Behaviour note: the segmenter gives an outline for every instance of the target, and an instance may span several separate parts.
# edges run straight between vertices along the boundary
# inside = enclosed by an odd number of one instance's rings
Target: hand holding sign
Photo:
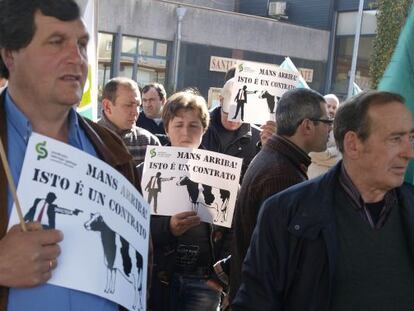
[[[58,228],[65,233],[65,240],[57,230],[45,230],[26,232],[19,231],[17,227],[10,227],[10,232],[0,242],[0,286],[21,287],[34,286],[44,283],[65,287],[99,295],[122,305],[127,309],[146,310],[145,300],[147,272],[149,218],[148,207],[136,189],[124,176],[102,161],[71,146],[33,132],[29,140],[20,178],[18,193],[26,220],[32,228],[32,221],[37,221],[37,228],[41,225],[45,228]],[[105,221],[103,227],[94,227],[88,230],[84,224],[91,220],[91,216],[100,214]],[[18,221],[17,213],[13,209],[9,219],[10,226]],[[100,230],[105,228],[105,236],[113,237],[104,241]],[[61,247],[62,252],[59,258],[59,268],[50,273],[56,266]],[[40,157],[38,145],[44,149]],[[117,260],[112,260],[121,257],[125,264]],[[79,275],[89,275],[80,279]],[[124,271],[121,267],[130,267]]]
[[[42,284],[49,280],[51,276],[51,270],[56,267],[56,259],[60,253],[60,248],[57,243],[63,240],[63,234],[57,230],[41,230],[41,225],[38,223],[27,223],[29,231],[23,232],[18,224],[13,226],[2,240],[0,240],[0,271],[5,271],[8,273],[0,273],[0,285],[8,287],[30,287]]]
[[[275,133],[276,133],[276,123],[273,121],[267,121],[266,123],[261,126],[260,127],[261,131],[260,134],[260,138],[262,146],[266,144],[267,140]]]
[[[173,215],[170,220],[170,229],[171,233],[175,236],[180,236],[186,232],[187,230],[200,224],[200,217],[198,217],[196,213],[192,211],[187,211],[189,212],[184,212]]]

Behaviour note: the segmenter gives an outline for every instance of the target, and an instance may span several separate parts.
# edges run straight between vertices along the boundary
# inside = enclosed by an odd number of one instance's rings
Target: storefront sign
[[[211,56],[210,61],[210,71],[221,72],[227,72],[228,70],[236,65],[237,59],[228,58],[213,56]]]
[[[311,83],[313,80],[313,69],[305,68],[298,68],[299,71],[301,75],[305,81]]]

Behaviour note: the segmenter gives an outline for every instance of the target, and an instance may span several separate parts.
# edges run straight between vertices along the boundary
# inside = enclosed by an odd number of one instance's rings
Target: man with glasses
[[[414,237],[414,186],[403,182],[408,163],[413,158],[414,122],[410,111],[401,96],[386,92],[372,91],[359,94],[341,105],[336,115],[334,127],[335,140],[343,158],[332,170],[318,178],[291,188],[271,197],[263,204],[243,267],[243,282],[233,302],[232,310],[281,310],[285,311],[298,310],[362,310],[367,311],[388,310],[413,311],[414,271],[413,253]]]
[[[311,162],[308,153],[312,151],[325,151],[333,120],[329,119],[325,100],[322,95],[312,90],[306,89],[295,89],[285,93],[278,102],[276,112],[277,133],[270,138],[248,168],[241,186],[240,193],[236,205],[233,227],[235,232],[234,236],[230,280],[230,298],[234,297],[240,285],[241,266],[248,248],[250,240],[261,204],[269,197],[293,185],[307,180],[307,168]]]
[[[148,131],[157,136],[163,146],[169,143],[169,140],[165,132],[165,131],[161,116],[163,106],[164,106],[167,100],[167,94],[163,85],[159,83],[152,83],[145,85],[142,89],[142,109],[140,112],[136,125]]]

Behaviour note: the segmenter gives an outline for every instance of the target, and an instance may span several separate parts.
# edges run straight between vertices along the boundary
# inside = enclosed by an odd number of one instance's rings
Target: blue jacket
[[[317,178],[294,186],[267,199],[262,206],[249,249],[244,262],[242,273],[243,282],[233,302],[232,311],[247,310],[301,310],[330,310],[331,299],[337,261],[338,247],[335,218],[333,204],[335,189],[339,188],[338,176],[342,162],[341,161],[327,173]],[[414,255],[412,247],[414,243],[414,187],[406,183],[396,189],[401,210],[402,221],[410,250],[410,254]]]

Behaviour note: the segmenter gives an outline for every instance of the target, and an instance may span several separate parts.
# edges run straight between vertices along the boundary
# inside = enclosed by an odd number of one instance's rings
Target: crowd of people
[[[313,90],[300,88],[287,91],[278,101],[275,113],[276,121],[269,121],[262,126],[229,120],[230,105],[238,101],[230,95],[235,84],[234,70],[228,71],[220,95],[220,105],[209,112],[204,98],[194,90],[184,90],[168,96],[162,84],[152,83],[140,89],[134,80],[117,76],[106,83],[102,96],[102,118],[96,123],[81,117],[75,110],[81,99],[88,68],[86,48],[89,36],[74,0],[0,0],[0,76],[8,80],[0,86],[0,137],[6,149],[13,180],[18,183],[29,136],[36,132],[68,144],[106,162],[123,175],[142,193],[141,182],[147,146],[167,146],[209,150],[243,159],[239,188],[231,229],[202,222],[195,211],[182,212],[169,216],[151,215],[147,307],[151,311],[281,310],[411,310],[414,303],[414,243],[414,187],[402,182],[409,162],[413,158],[414,120],[401,95],[377,91],[364,92],[342,103],[332,93],[324,96]],[[5,167],[0,164],[0,311],[34,311],[123,310],[120,306],[103,297],[47,283],[59,263],[60,243],[66,237],[57,229],[42,230],[40,223],[27,221],[28,231],[22,231],[18,224],[6,231],[14,200],[6,181]],[[157,207],[157,193],[161,191],[161,173],[146,185]]]

